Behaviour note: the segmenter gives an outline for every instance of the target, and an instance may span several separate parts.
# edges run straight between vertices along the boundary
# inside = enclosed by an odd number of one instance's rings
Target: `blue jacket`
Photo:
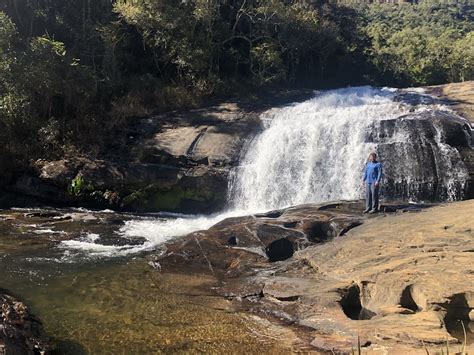
[[[370,184],[373,183],[380,183],[380,181],[382,177],[382,164],[378,162],[368,162],[364,170],[364,172],[363,181]]]

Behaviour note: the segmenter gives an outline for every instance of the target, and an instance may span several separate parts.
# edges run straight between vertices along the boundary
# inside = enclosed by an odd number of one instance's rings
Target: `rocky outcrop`
[[[1,312],[0,325],[0,354],[43,354],[48,353],[53,349],[48,338],[45,335],[40,321],[35,316],[31,314],[27,306],[23,303],[18,301],[12,297],[4,294],[0,294],[0,308]]]
[[[175,112],[141,120],[127,132],[128,144],[120,157],[111,152],[99,159],[83,157],[53,161],[38,160],[31,171],[13,177],[2,187],[15,195],[3,194],[0,204],[5,206],[18,205],[32,206],[36,203],[45,203],[59,205],[73,205],[141,211],[211,212],[221,210],[226,201],[228,176],[231,168],[237,164],[241,152],[245,145],[261,128],[259,114],[267,108],[308,97],[311,92],[295,92],[265,99],[257,103],[227,103],[185,112]],[[71,192],[71,188],[79,178],[83,181]]]
[[[354,202],[299,206],[263,214],[224,220],[206,231],[197,232],[167,246],[166,250],[154,257],[153,265],[159,265],[160,272],[177,272],[210,274],[221,280],[214,288],[217,293],[240,305],[243,309],[285,320],[290,324],[311,329],[309,342],[315,348],[338,352],[349,352],[358,346],[358,338],[363,348],[376,351],[382,348],[391,353],[428,349],[446,349],[446,342],[456,343],[463,339],[460,322],[464,322],[471,340],[474,303],[473,237],[474,225],[467,216],[474,210],[474,201],[466,201],[420,210],[418,206],[384,206],[385,213],[375,217],[361,217],[362,205]]]
[[[384,157],[384,196],[389,199],[443,201],[463,198],[465,199],[474,198],[474,150],[471,145],[472,133],[465,120],[453,113],[439,110],[417,113],[411,113],[398,118],[380,121],[378,126],[373,129],[373,133],[369,140],[377,144],[377,150],[380,156]]]
[[[22,175],[15,179],[9,190],[47,203],[71,205],[79,205],[140,211],[155,211],[163,210],[185,212],[210,212],[219,210],[223,207],[226,198],[229,169],[236,164],[243,144],[260,127],[253,114],[240,111],[235,105],[225,110],[219,107],[213,115],[213,108],[196,112],[189,112],[184,118],[177,115],[169,117],[159,117],[143,120],[134,133],[138,137],[130,142],[128,155],[119,160],[116,156],[109,159],[99,159],[79,158],[54,161],[37,161],[35,165],[36,173]],[[70,187],[79,176],[82,181],[80,186],[72,192]],[[218,113],[222,109],[224,113]]]
[[[440,103],[450,108],[460,117],[465,120],[462,127],[468,138],[470,148],[469,148],[462,144],[457,144],[456,147],[460,153],[462,161],[465,165],[469,174],[467,192],[466,198],[474,198],[474,111],[474,81],[467,81],[469,82],[453,83],[444,85],[432,86],[426,88],[427,93],[438,99]]]
[[[309,205],[250,216],[230,218],[215,225],[206,232],[197,232],[179,242],[167,246],[166,263],[178,266],[184,264],[193,266],[193,270],[210,271],[206,269],[212,264],[212,274],[237,276],[246,272],[250,269],[255,270],[260,266],[267,267],[268,263],[290,259],[294,253],[305,248],[310,245],[330,240],[345,233],[351,228],[360,224],[360,217],[350,214],[336,214],[323,210],[328,206]]]

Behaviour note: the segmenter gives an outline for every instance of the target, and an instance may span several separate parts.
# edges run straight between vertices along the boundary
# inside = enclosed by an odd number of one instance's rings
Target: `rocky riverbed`
[[[185,219],[168,226],[168,237],[163,239],[153,235],[170,217],[77,210],[23,210],[3,211],[0,217],[1,240],[0,286],[8,290],[3,294],[19,296],[22,303],[9,296],[2,296],[3,327],[10,335],[2,340],[3,347],[58,349],[69,353],[99,352],[107,349],[153,351],[237,351],[248,352],[330,351],[345,353],[357,348],[359,342],[364,350],[382,354],[416,353],[428,348],[431,352],[461,349],[464,339],[461,321],[467,332],[466,343],[470,350],[473,345],[473,301],[474,289],[473,224],[469,217],[474,209],[474,202],[470,200],[442,205],[385,203],[378,215],[363,215],[361,201],[345,201],[295,206],[269,212],[237,217],[211,219],[204,229],[172,238],[179,225],[189,223]],[[135,233],[126,233],[132,225]]]
[[[473,240],[474,224],[469,217],[474,210],[474,201],[467,201],[427,208],[418,206],[385,206],[385,213],[369,218],[361,216],[362,205],[350,202],[299,206],[262,214],[224,220],[206,231],[196,232],[175,243],[168,244],[161,254],[151,260],[150,264],[162,273],[182,271],[217,277],[215,292],[247,311],[267,315],[301,327],[308,343],[316,350],[348,352],[357,347],[358,340],[364,349],[381,353],[399,353],[403,351],[422,351],[424,346],[437,351],[464,341],[460,321],[466,327],[468,344],[473,344],[474,272]]]

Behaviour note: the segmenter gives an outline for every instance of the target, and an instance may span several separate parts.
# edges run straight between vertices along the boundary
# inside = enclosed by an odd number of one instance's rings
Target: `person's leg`
[[[365,184],[366,190],[366,210],[364,211],[370,211],[372,203],[372,197],[371,188],[371,184],[367,183]]]
[[[378,211],[379,209],[379,187],[374,184],[373,191],[372,201],[373,203],[372,210]]]
[[[375,184],[371,184],[370,187],[370,191],[371,199],[370,197],[371,202],[370,207],[371,209],[369,213],[373,213],[377,212],[376,205],[375,196],[376,198],[376,189]]]

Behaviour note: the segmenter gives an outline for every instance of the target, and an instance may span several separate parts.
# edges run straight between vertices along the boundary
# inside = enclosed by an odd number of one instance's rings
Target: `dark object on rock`
[[[108,235],[104,236],[101,236],[97,241],[98,244],[112,246],[134,246],[143,245],[146,241],[146,239],[141,237],[139,238],[127,238],[123,236],[113,235]]]
[[[266,253],[268,257],[270,262],[282,261],[288,259],[292,257],[294,253],[294,248],[292,242],[285,238],[281,238],[269,244],[266,249]]]
[[[237,246],[238,244],[238,238],[235,236],[233,236],[229,238],[228,243],[229,246]]]
[[[33,315],[29,311],[28,307],[23,303],[18,301],[12,297],[4,294],[0,294],[0,308],[1,312],[0,327],[0,354],[44,354],[50,352],[52,348],[50,341],[45,335],[41,322]]]
[[[45,211],[43,212],[33,212],[27,213],[26,212],[25,217],[36,218],[55,218],[62,217],[61,213],[52,211],[50,212]]]

